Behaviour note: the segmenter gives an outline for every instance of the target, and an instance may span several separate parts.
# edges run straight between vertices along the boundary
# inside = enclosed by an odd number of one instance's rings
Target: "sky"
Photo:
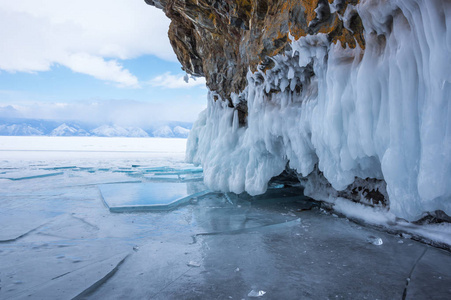
[[[151,120],[194,121],[201,110],[205,108],[207,91],[204,78],[190,79],[187,84],[183,79],[184,73],[170,45],[167,35],[170,21],[162,11],[146,4],[143,0],[80,0],[76,1],[60,0],[0,0],[0,118],[15,117],[54,119],[107,120],[112,123],[137,123]]]

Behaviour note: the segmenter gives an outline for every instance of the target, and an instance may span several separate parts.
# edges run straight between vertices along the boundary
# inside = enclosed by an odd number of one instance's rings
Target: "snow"
[[[239,193],[246,191],[253,195],[264,193],[270,179],[283,171],[287,165],[304,177],[312,174],[316,166],[335,190],[343,190],[357,178],[385,179],[390,200],[390,214],[409,220],[418,219],[424,211],[442,210],[451,215],[451,109],[451,45],[451,32],[447,16],[451,16],[451,3],[447,1],[398,0],[386,1],[366,0],[355,6],[348,6],[348,10],[356,9],[361,17],[365,30],[366,50],[342,48],[340,44],[331,44],[325,35],[307,36],[291,42],[292,50],[273,58],[276,66],[270,70],[247,74],[248,87],[239,95],[231,95],[235,105],[242,99],[247,100],[248,110],[247,123],[244,127],[238,123],[238,112],[225,101],[214,101],[214,92],[209,93],[208,106],[194,125],[187,144],[187,160],[202,165],[206,184],[211,189]],[[325,197],[319,190],[307,189],[312,197],[319,199]],[[343,17],[345,21],[353,12],[347,11]]]
[[[98,151],[109,152],[123,152],[178,153],[184,153],[185,149],[186,139],[174,139],[152,138],[147,139],[119,137],[112,139],[104,137],[51,137],[43,136],[39,137],[31,136],[0,136],[0,151],[55,151],[94,152]]]
[[[0,150],[2,157],[1,167],[13,165],[14,167],[21,166],[28,166],[28,164],[39,164],[39,161],[45,161],[51,164],[84,166],[101,166],[110,167],[112,162],[120,162],[126,160],[136,159],[146,166],[149,159],[154,166],[153,159],[161,160],[160,157],[166,158],[171,157],[179,160],[183,160],[186,147],[186,139],[143,138],[131,138],[119,137],[115,138],[99,137],[81,137],[17,136],[0,136]]]

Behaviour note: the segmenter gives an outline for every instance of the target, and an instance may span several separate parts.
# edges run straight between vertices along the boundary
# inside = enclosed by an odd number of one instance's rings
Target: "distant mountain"
[[[108,125],[103,125],[101,126],[96,128],[92,130],[91,131],[92,134],[96,136],[111,137],[147,137],[149,136],[147,132],[146,132],[142,129],[141,128],[133,127],[126,128],[115,125],[112,126]]]
[[[174,137],[174,134],[171,128],[167,125],[166,125],[158,128],[153,131],[152,134],[155,137]]]
[[[62,124],[53,130],[52,131],[49,135],[52,136],[89,136],[90,134],[85,130],[81,128],[77,125],[70,126],[65,123]]]
[[[127,127],[126,130],[128,130],[129,137],[149,137],[149,134],[145,131],[142,129],[138,127]]]
[[[187,138],[189,134],[190,131],[191,130],[180,126],[177,126],[172,130],[175,136],[181,138]]]
[[[35,135],[45,135],[49,134],[52,130],[60,124],[59,122],[43,120],[39,120],[18,118],[5,118],[0,120],[0,135],[12,136]]]
[[[10,118],[0,119],[0,135],[15,136],[45,135],[52,136],[90,136],[113,137],[142,137],[187,138],[193,123],[179,122],[163,122],[152,124],[145,128],[135,127],[122,127],[114,124],[97,126],[71,121],[60,121]]]
[[[40,129],[32,127],[31,125],[27,124],[12,124],[8,125],[4,124],[0,126],[0,135],[13,136],[20,136],[29,135],[33,136],[38,135],[43,135],[44,133]]]

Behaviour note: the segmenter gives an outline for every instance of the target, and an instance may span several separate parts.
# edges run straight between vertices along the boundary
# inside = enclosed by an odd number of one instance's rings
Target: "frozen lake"
[[[324,211],[320,204],[302,196],[299,188],[270,189],[266,195],[255,197],[216,193],[195,197],[180,207],[168,211],[113,213],[105,206],[103,197],[110,197],[115,205],[128,205],[134,194],[140,200],[148,194],[160,195],[164,189],[166,197],[172,190],[179,198],[205,190],[194,167],[183,162],[186,139],[72,137],[0,137],[0,299],[246,299],[259,296],[263,299],[449,299],[451,295],[451,256],[448,252],[411,240],[409,236],[394,235],[359,225]],[[170,185],[155,192],[159,182],[154,176],[176,176],[177,189]]]
[[[53,137],[27,136],[23,137],[15,136],[0,136],[1,167],[23,167],[19,162],[24,162],[24,168],[28,162],[30,163],[43,163],[47,164],[56,163],[76,163],[80,164],[87,163],[93,163],[97,165],[104,163],[109,166],[114,165],[120,166],[124,162],[131,161],[142,163],[152,163],[158,161],[180,162],[184,160],[186,145],[186,139],[144,138],[119,138],[97,137]]]

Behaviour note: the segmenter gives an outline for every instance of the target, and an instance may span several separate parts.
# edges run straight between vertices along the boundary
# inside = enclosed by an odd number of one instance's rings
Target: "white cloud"
[[[83,53],[69,55],[64,61],[64,65],[76,72],[87,74],[92,76],[98,79],[115,82],[122,87],[139,87],[138,79],[120,65],[117,61],[113,60],[106,61],[102,58]]]
[[[22,0],[18,1],[0,0],[0,70],[26,72],[45,71],[50,69],[53,64],[58,64],[68,67],[74,71],[90,75],[102,80],[114,82],[121,86],[137,87],[137,79],[119,64],[116,59],[129,59],[138,57],[142,55],[151,54],[166,60],[176,61],[167,36],[169,21],[160,10],[145,4],[143,0],[84,0],[72,1],[50,0]]]
[[[204,77],[197,78],[191,77],[187,83],[185,80],[185,75],[173,75],[169,72],[168,72],[154,78],[149,81],[149,84],[156,87],[161,87],[173,89],[184,88],[188,88],[198,86],[205,86],[206,82]]]

